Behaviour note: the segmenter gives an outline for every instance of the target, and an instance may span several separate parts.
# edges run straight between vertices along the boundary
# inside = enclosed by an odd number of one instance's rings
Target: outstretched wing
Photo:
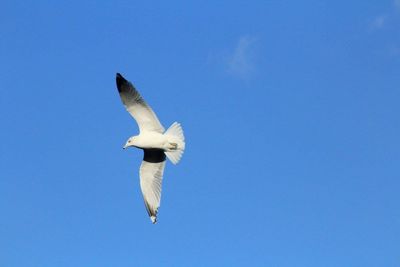
[[[161,189],[164,169],[166,161],[165,162],[166,157],[163,150],[157,149],[144,149],[144,158],[141,165],[140,170],[140,184],[146,208],[151,220],[153,224],[157,222],[157,215],[158,209],[160,205],[161,195]]]
[[[155,114],[151,108],[147,104],[132,84],[121,75],[122,74],[116,73],[116,82],[119,94],[123,103],[127,110],[137,122],[140,131],[155,131],[160,133],[164,133],[164,128]]]

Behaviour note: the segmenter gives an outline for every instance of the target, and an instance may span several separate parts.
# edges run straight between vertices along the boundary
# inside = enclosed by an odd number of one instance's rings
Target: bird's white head
[[[126,143],[124,147],[122,148],[125,149],[132,146],[136,146],[136,139],[135,137],[137,136],[133,136],[129,138]]]

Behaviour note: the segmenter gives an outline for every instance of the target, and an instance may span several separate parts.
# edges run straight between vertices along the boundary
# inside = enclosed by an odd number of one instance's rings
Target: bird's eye
[[[130,141],[132,140],[128,140],[128,143],[132,142]]]

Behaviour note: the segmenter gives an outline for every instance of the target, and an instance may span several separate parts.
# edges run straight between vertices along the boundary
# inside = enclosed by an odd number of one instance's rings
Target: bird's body
[[[151,131],[148,131],[144,132],[139,134],[139,135],[131,137],[128,141],[127,147],[132,146],[143,149],[161,149],[168,152],[173,151],[176,149],[176,144],[178,144],[179,140],[175,137],[174,136],[170,136],[167,134],[161,134],[157,132]]]
[[[161,188],[166,159],[167,157],[174,165],[179,162],[185,148],[185,138],[180,123],[174,122],[165,132],[164,128],[151,108],[146,103],[132,84],[124,78],[117,72],[116,80],[117,86],[121,99],[127,110],[134,118],[138,123],[140,134],[129,138],[124,147],[134,147],[143,149],[144,153],[144,157],[140,169],[140,183],[145,203],[146,208],[152,222],[156,224],[158,209],[160,205],[161,193]]]
[[[167,136],[163,134],[158,133],[158,132],[147,131],[142,133],[138,135],[133,137],[131,141],[133,146],[144,149],[163,149],[167,146],[168,140]]]

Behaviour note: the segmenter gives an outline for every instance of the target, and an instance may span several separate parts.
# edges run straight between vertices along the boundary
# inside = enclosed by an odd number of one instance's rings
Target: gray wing
[[[127,110],[137,122],[140,131],[155,131],[161,133],[165,130],[154,112],[147,104],[132,84],[121,75],[122,74],[116,73],[116,82],[119,94],[123,103]]]
[[[144,149],[144,158],[141,165],[140,170],[140,184],[146,208],[151,220],[153,224],[157,222],[157,217],[158,209],[160,205],[161,197],[161,191],[163,175],[164,170],[166,161],[165,162],[166,157],[163,150],[156,149]]]

